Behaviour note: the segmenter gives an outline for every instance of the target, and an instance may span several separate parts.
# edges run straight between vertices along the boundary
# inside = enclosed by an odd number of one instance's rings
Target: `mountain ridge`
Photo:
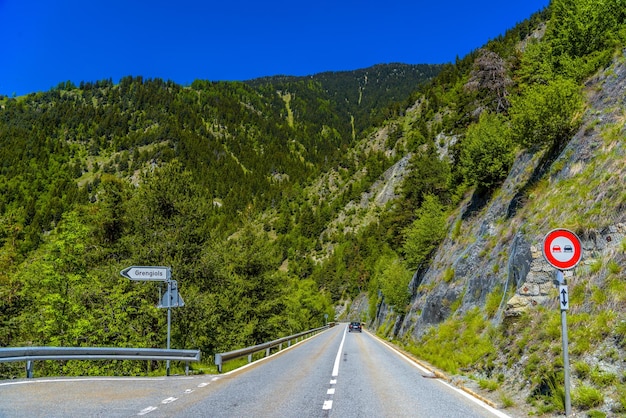
[[[126,77],[115,86],[109,81],[60,86],[48,92],[1,100],[0,141],[0,344],[162,346],[163,317],[154,306],[155,289],[119,278],[119,271],[129,265],[171,265],[187,305],[175,313],[173,344],[212,353],[249,345],[321,324],[325,315],[367,322],[377,333],[450,374],[474,384],[497,404],[521,414],[561,414],[563,373],[554,309],[554,289],[537,248],[547,229],[562,225],[581,235],[589,254],[573,274],[588,274],[589,282],[572,279],[571,322],[575,409],[593,414],[619,414],[626,410],[624,366],[626,241],[624,237],[624,53],[626,12],[611,1],[592,7],[584,0],[555,0],[550,7],[455,63],[437,68],[437,76],[423,78],[424,85],[391,70],[389,79],[405,92],[402,97],[359,88],[366,72],[294,78],[263,79],[253,83],[196,81],[187,87],[157,79]],[[146,373],[145,366],[109,364],[46,366],[42,373]],[[582,48],[576,27],[588,31],[595,41]],[[20,373],[13,366],[0,365],[3,377]]]

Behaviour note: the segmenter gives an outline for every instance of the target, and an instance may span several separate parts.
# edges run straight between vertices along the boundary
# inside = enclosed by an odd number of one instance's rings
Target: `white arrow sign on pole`
[[[559,299],[560,309],[563,310],[568,310],[569,308],[569,304],[568,289],[567,285],[559,285]]]
[[[157,266],[131,266],[121,271],[120,274],[125,277],[131,280],[144,281],[168,281],[171,277],[171,270],[169,267]]]

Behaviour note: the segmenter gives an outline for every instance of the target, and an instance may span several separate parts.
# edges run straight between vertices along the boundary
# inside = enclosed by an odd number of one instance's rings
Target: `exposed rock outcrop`
[[[595,259],[603,259],[619,251],[625,240],[626,207],[623,201],[623,183],[626,176],[626,155],[624,111],[626,107],[626,52],[609,68],[587,82],[587,109],[580,129],[549,167],[538,177],[537,166],[545,162],[543,152],[524,152],[519,155],[501,189],[492,196],[469,196],[462,208],[451,221],[451,232],[434,255],[429,266],[415,274],[410,285],[412,292],[411,304],[399,327],[394,327],[394,335],[401,338],[408,334],[419,339],[431,326],[442,322],[451,315],[461,315],[472,307],[485,305],[487,296],[498,289],[503,296],[494,321],[499,322],[506,316],[515,316],[534,306],[556,304],[555,271],[543,258],[540,247],[545,234],[556,227],[573,227],[583,242],[583,262],[565,277],[570,280],[583,276]],[[598,184],[592,193],[583,197],[583,201],[569,201],[579,196],[573,191],[587,183]],[[383,308],[375,321],[377,325],[396,319],[385,317],[393,314]],[[537,181],[549,182],[536,193],[532,187]],[[576,213],[584,214],[584,222],[577,221]],[[607,139],[608,134],[619,138]]]

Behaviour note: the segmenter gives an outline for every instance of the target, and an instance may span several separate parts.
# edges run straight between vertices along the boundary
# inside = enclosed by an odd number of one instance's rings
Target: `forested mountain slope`
[[[307,221],[312,207],[301,205],[303,186],[330,168],[339,166],[354,142],[356,116],[351,114],[314,80],[294,80],[280,85],[209,82],[197,79],[189,88],[161,80],[128,76],[115,85],[109,79],[79,84],[63,83],[51,91],[0,100],[0,271],[0,343],[4,346],[37,345],[105,345],[163,347],[164,317],[158,309],[158,287],[149,283],[131,283],[118,272],[129,265],[170,265],[187,306],[175,311],[173,346],[200,348],[210,356],[213,352],[253,344],[323,324],[326,313],[332,316],[331,297],[300,272],[311,243],[297,237],[311,233]],[[390,108],[396,98],[373,91],[391,89],[402,80],[395,79],[370,88],[370,93]],[[104,369],[118,369],[127,374],[132,366],[107,364]],[[366,114],[384,111],[363,105],[358,110]],[[66,366],[64,373],[85,366]],[[289,269],[281,268],[287,260],[293,260]],[[91,372],[107,372],[94,365]]]
[[[115,85],[109,80],[75,86],[62,83],[53,91],[0,101],[0,294],[0,345],[83,345],[164,346],[164,315],[157,308],[157,289],[153,283],[130,283],[118,271],[131,265],[170,265],[186,305],[174,311],[173,347],[199,348],[209,355],[322,324],[326,313],[339,319],[359,319],[421,358],[483,390],[502,406],[537,414],[561,413],[563,406],[558,317],[550,272],[537,248],[548,229],[565,226],[583,237],[586,258],[570,277],[574,408],[599,414],[622,414],[626,410],[624,365],[626,333],[626,249],[624,177],[626,5],[623,0],[553,0],[550,7],[454,63],[439,67],[391,65],[344,73],[327,73],[305,77],[276,77],[241,83],[215,83],[199,80],[186,88],[167,81],[127,77]],[[142,373],[146,365],[104,363],[83,365],[46,365],[45,373]],[[19,373],[11,366],[1,365],[5,377]]]
[[[287,90],[297,94],[296,85],[306,85],[307,80],[318,82],[332,102],[339,105],[336,111],[346,113],[354,117],[355,134],[359,135],[364,131],[380,124],[385,120],[404,111],[406,107],[405,102],[408,94],[415,91],[416,86],[434,77],[443,67],[439,64],[425,64],[413,65],[397,63],[376,65],[368,68],[351,71],[326,72],[303,77],[285,76],[266,77],[248,81],[245,83],[255,86],[270,84],[278,90]]]

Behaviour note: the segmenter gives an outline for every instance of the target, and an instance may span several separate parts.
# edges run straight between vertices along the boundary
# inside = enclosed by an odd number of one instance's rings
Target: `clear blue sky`
[[[116,83],[123,77],[129,75],[170,80],[185,85],[196,79],[219,80],[242,80],[271,75],[311,75],[319,72],[353,70],[383,63],[400,62],[410,64],[451,62],[486,43],[549,4],[549,0],[434,0],[394,0],[382,1],[360,0],[320,0],[309,2],[278,0],[204,0],[148,1],[142,0],[0,0],[0,94],[10,96],[48,90],[63,81],[94,81],[111,78]]]

